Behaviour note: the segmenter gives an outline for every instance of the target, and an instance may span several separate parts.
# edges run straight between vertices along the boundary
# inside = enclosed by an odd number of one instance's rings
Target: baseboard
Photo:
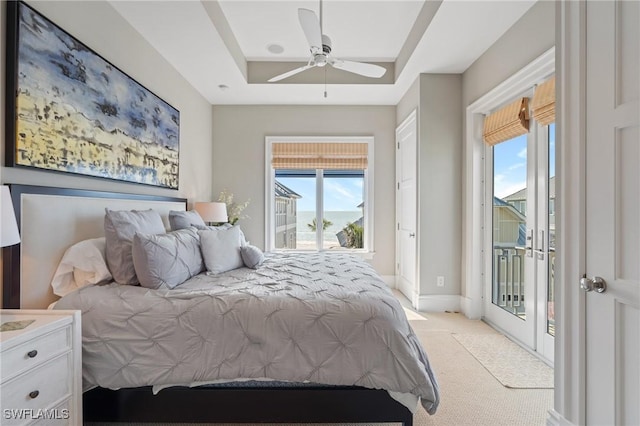
[[[420,295],[418,297],[417,310],[423,312],[460,312],[461,308],[461,295]]]
[[[478,308],[471,299],[460,295],[461,304],[460,308],[462,313],[469,319],[478,320],[482,318],[482,314],[481,309]]]
[[[548,412],[549,416],[546,421],[547,426],[574,426],[574,424],[573,423],[569,421],[560,414],[553,409]]]

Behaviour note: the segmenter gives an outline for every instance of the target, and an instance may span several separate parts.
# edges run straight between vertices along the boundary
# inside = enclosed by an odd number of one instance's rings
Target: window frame
[[[364,248],[358,249],[330,250],[358,254],[366,258],[371,258],[374,252],[374,144],[374,136],[342,137],[308,136],[265,136],[265,251],[271,252],[276,251],[310,251],[297,249],[275,249],[275,221],[276,217],[275,206],[275,169],[271,167],[272,149],[273,143],[367,143],[367,167],[364,171],[363,199],[364,203]],[[323,176],[316,176],[317,181],[316,188],[316,213],[320,212],[321,219],[324,211],[323,206]],[[314,251],[328,251],[317,243],[317,247]]]

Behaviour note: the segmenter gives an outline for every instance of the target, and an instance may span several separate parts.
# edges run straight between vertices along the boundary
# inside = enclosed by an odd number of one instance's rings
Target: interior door
[[[398,288],[412,303],[415,308],[417,304],[417,297],[419,293],[417,286],[417,246],[416,242],[417,218],[417,128],[416,111],[414,110],[410,115],[396,130],[397,151],[396,158],[396,187],[397,191],[396,208],[396,261]]]
[[[586,64],[586,237],[586,278],[581,281],[581,286],[586,292],[586,423],[590,425],[640,425],[640,166],[640,1],[589,1],[586,7]]]

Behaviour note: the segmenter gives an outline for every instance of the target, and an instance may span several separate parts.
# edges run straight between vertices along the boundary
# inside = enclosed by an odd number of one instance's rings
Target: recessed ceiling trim
[[[215,28],[220,36],[228,51],[237,65],[242,74],[245,79],[247,78],[247,62],[240,46],[232,31],[231,27],[219,4],[218,0],[201,1],[201,2]]]

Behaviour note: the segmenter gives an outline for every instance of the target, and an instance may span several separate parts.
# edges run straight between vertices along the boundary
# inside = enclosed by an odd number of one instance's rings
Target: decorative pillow
[[[174,288],[200,272],[204,269],[198,234],[196,228],[190,227],[168,233],[155,235],[136,233],[133,240],[133,261],[136,273],[141,286],[154,289],[164,284],[170,288]]]
[[[220,225],[214,226],[207,226],[203,228],[197,227],[199,229],[229,229],[235,226],[239,228],[241,245],[243,246],[249,244],[242,230],[239,225],[232,225],[229,223],[225,223]]]
[[[171,230],[174,231],[187,228],[192,226],[201,229],[205,229],[206,225],[200,215],[194,209],[189,211],[169,211],[169,221]]]
[[[203,257],[206,268],[209,273],[216,274],[239,268],[244,266],[240,251],[241,244],[240,227],[234,226],[229,228],[223,227],[212,227],[207,230],[199,230],[198,233],[200,237],[201,247]]]
[[[142,211],[133,210],[129,211],[114,211],[107,208],[104,221],[104,225],[106,241],[106,258],[109,269],[115,281],[120,284],[138,284],[132,256],[132,241],[136,233],[153,234],[160,234],[166,232],[161,218],[158,212],[150,209]]]
[[[241,255],[244,265],[250,268],[255,269],[263,263],[265,259],[264,253],[257,247],[252,245],[245,245],[240,247],[240,251]]]
[[[105,260],[105,237],[81,241],[69,247],[65,252],[54,274],[51,284],[54,294],[62,297],[79,288],[92,284],[96,284],[106,282],[112,279]]]

